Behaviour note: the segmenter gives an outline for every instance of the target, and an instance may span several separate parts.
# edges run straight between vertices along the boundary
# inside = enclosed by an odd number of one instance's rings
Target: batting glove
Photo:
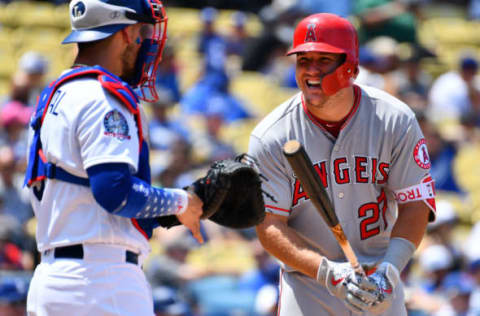
[[[395,289],[400,281],[400,275],[398,269],[393,265],[387,262],[383,262],[378,267],[375,273],[374,273],[367,278],[361,280],[358,285],[364,290],[371,294],[373,292],[377,298],[366,310],[370,313],[376,315],[384,312],[389,309],[395,296]],[[359,298],[362,299],[363,292],[359,292]],[[366,298],[370,299],[370,295]]]
[[[324,257],[323,257],[317,273],[317,281],[321,284],[325,286],[330,294],[342,300],[348,309],[355,313],[361,313],[371,308],[372,303],[377,300],[377,297],[373,291],[369,293],[368,286],[371,284],[365,284],[365,288],[361,288],[358,284],[363,280],[356,279],[361,277],[357,277],[349,262],[341,263],[330,261]]]

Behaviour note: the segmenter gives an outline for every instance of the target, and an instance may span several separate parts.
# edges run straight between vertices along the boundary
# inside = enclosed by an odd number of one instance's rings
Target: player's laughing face
[[[323,104],[327,98],[321,87],[322,78],[336,69],[344,60],[344,56],[341,54],[318,52],[303,52],[296,54],[296,80],[299,87],[302,91],[307,104],[314,106]]]

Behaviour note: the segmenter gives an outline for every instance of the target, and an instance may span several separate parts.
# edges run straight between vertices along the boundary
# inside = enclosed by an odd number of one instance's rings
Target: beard
[[[129,44],[123,53],[121,57],[123,69],[123,73],[120,77],[123,81],[129,82],[135,78],[135,68],[138,55],[138,45],[136,44]]]

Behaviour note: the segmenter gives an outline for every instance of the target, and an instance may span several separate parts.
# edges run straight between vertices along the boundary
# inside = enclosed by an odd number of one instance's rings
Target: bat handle
[[[347,238],[346,237],[344,232],[340,224],[338,224],[331,228],[331,229],[341,248],[346,258],[350,263],[357,276],[366,277],[366,274],[359,262]]]

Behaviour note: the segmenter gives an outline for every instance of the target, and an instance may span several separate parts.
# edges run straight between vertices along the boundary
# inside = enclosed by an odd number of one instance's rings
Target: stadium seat
[[[55,18],[55,7],[52,3],[48,2],[26,2],[22,5],[20,5],[21,11],[18,9],[16,17],[16,22],[20,25],[28,27],[46,27],[44,26],[53,27],[58,27]]]
[[[0,79],[2,80],[9,79],[15,70],[17,58],[16,60],[15,55],[15,51],[10,47],[2,47],[4,46],[0,47]]]

